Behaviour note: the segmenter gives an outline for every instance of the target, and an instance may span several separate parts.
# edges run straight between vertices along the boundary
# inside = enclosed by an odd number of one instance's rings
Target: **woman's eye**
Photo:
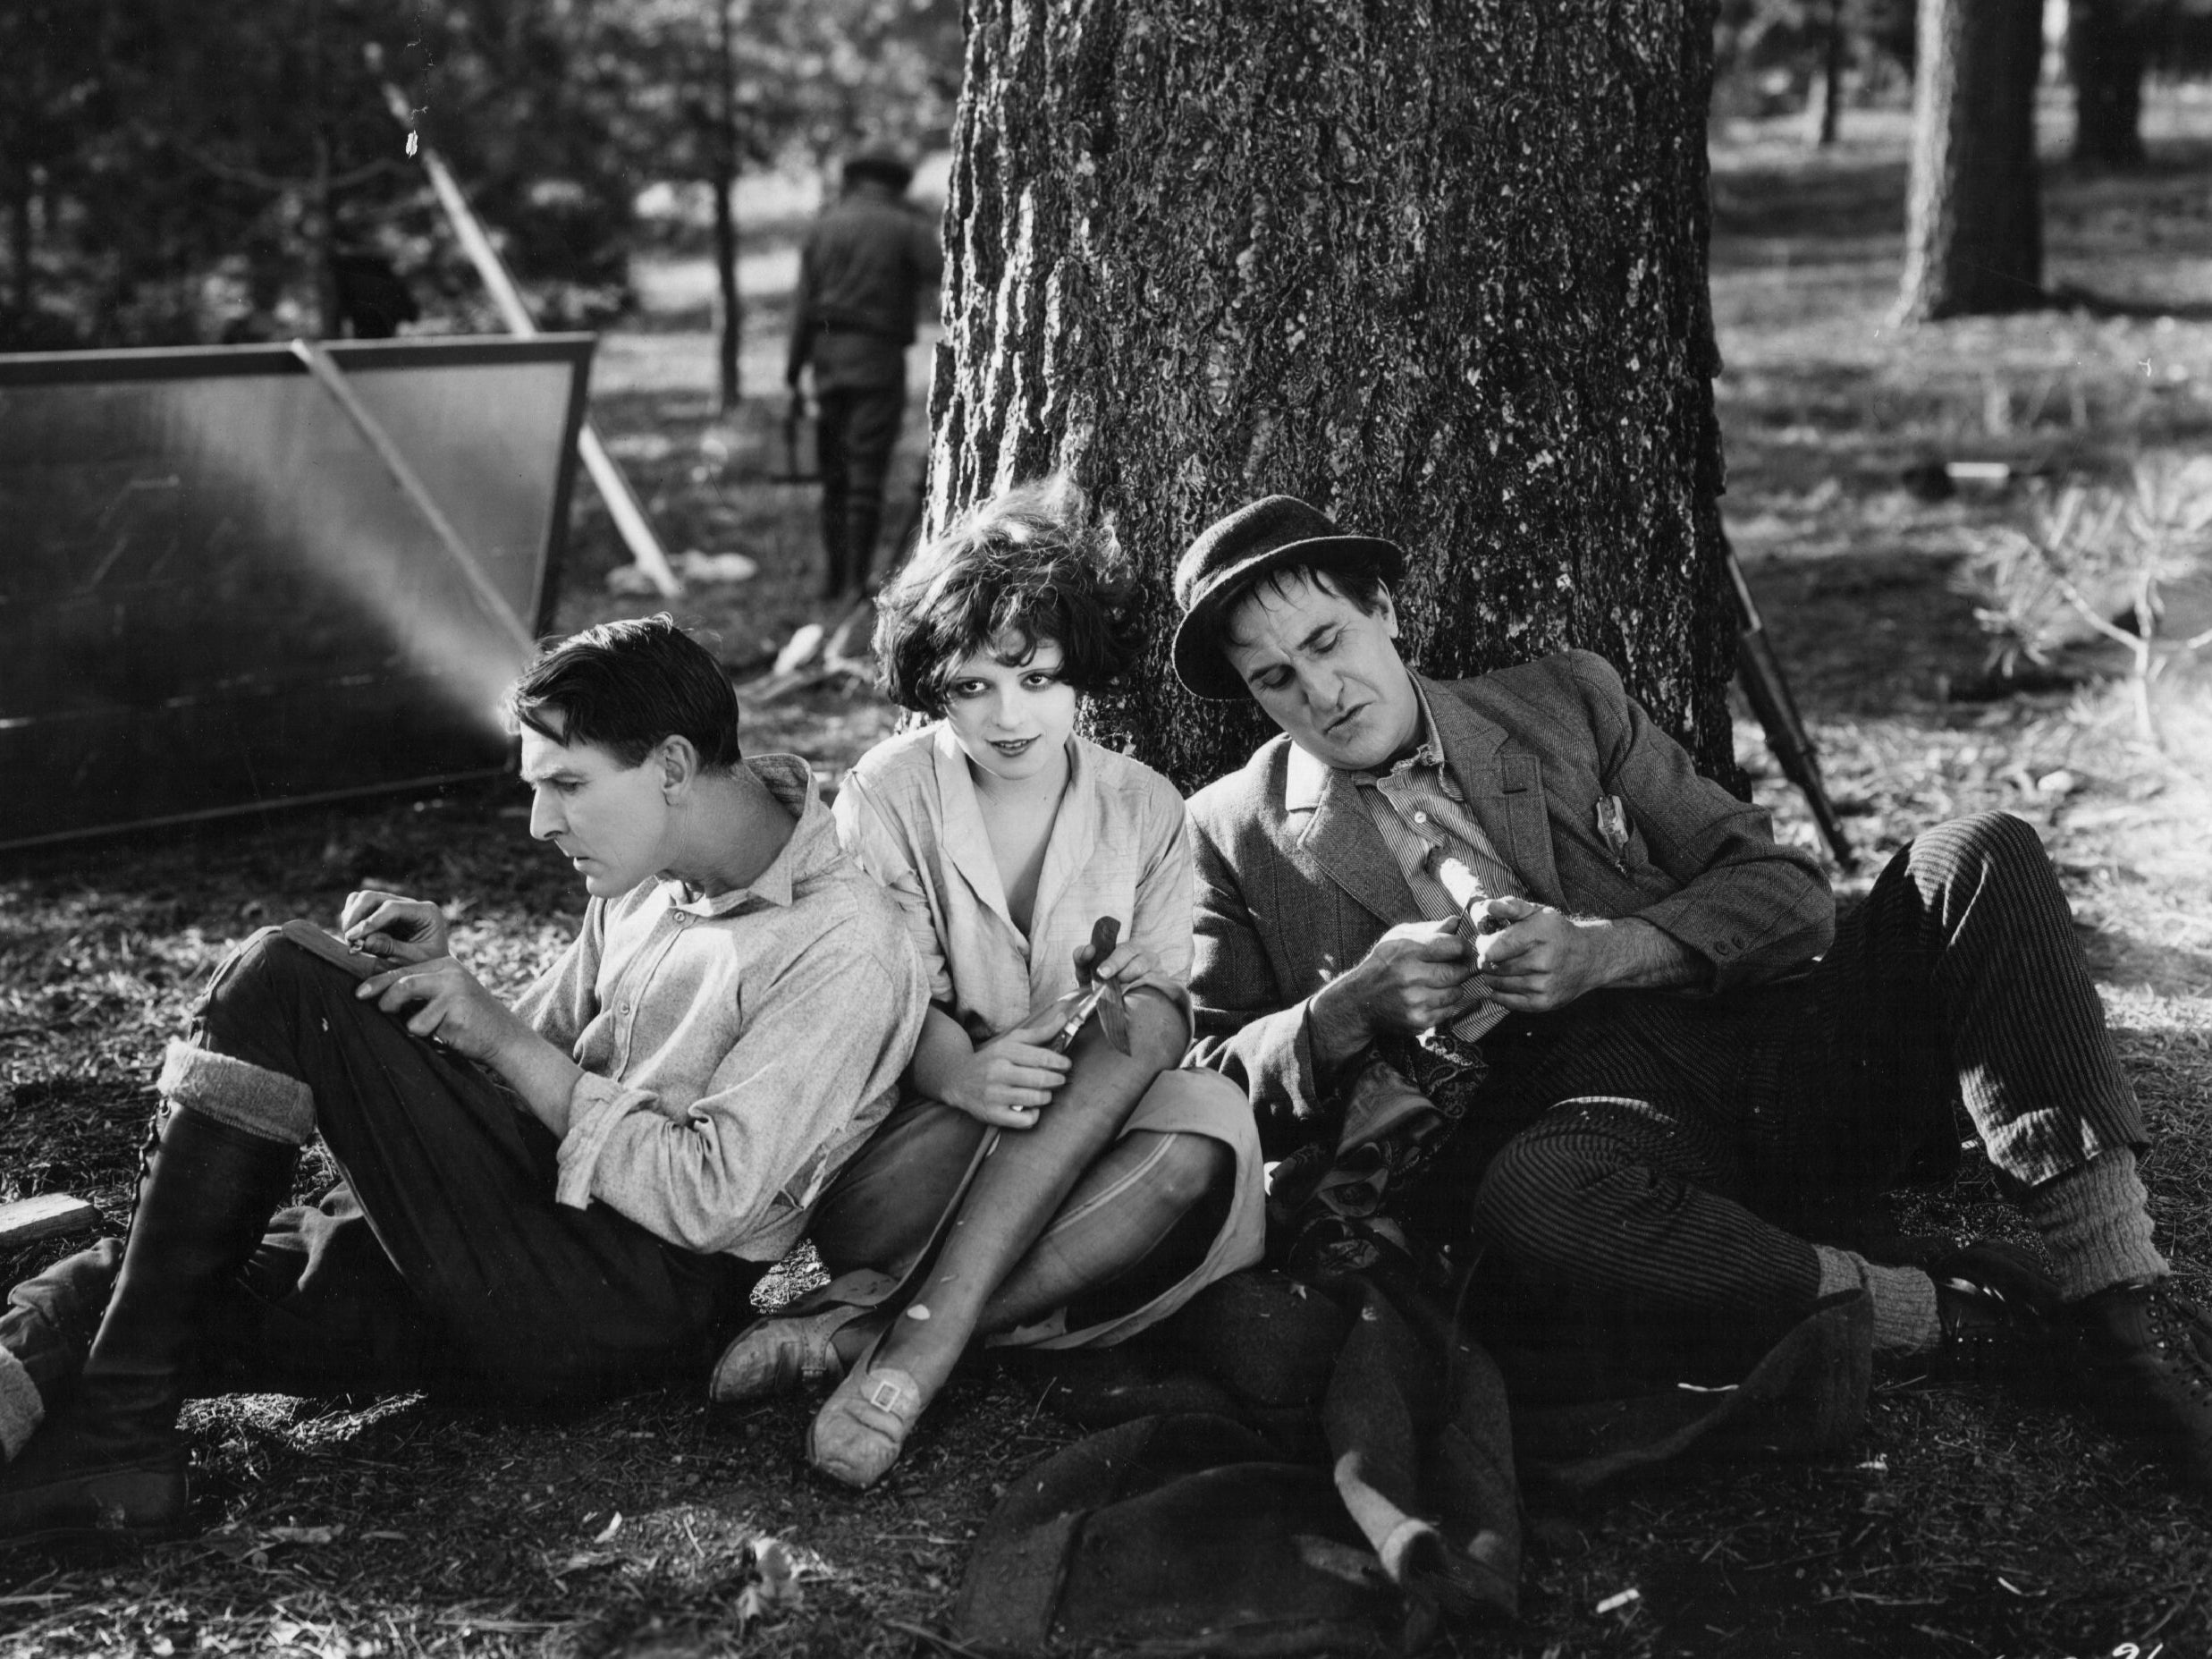
[[[1035,671],[1024,675],[1024,685],[1030,690],[1040,690],[1057,683],[1059,680],[1058,673],[1045,671]]]
[[[964,681],[956,682],[948,689],[949,697],[959,700],[967,700],[981,695],[984,688],[980,681]]]

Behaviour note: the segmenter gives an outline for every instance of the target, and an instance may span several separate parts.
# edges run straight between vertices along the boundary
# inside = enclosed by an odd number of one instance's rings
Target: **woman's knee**
[[[1235,1166],[1232,1148],[1210,1136],[1178,1131],[1158,1134],[1154,1157],[1149,1159],[1143,1186],[1157,1203],[1179,1214],[1194,1206],[1228,1179]]]
[[[1127,1001],[1133,1057],[1160,1071],[1180,1064],[1189,1043],[1189,1026],[1182,1010],[1165,995],[1148,987],[1136,991]]]

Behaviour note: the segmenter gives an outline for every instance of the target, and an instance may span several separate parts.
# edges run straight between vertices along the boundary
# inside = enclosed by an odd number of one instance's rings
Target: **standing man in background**
[[[906,348],[916,339],[915,317],[920,291],[938,283],[943,264],[936,229],[905,198],[913,168],[894,153],[868,149],[845,162],[841,196],[817,220],[803,249],[785,380],[797,398],[803,372],[811,363],[817,409],[825,600],[865,593],[882,513],[885,478],[904,416]]]

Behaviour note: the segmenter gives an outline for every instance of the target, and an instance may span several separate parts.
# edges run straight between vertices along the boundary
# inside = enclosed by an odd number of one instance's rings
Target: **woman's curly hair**
[[[1108,529],[1095,521],[1079,487],[1057,476],[1012,487],[968,510],[918,551],[879,595],[874,643],[880,688],[899,706],[931,715],[942,715],[953,673],[968,656],[1013,637],[1023,661],[1041,639],[1055,642],[1063,655],[1062,679],[1080,693],[1095,693],[1112,686],[1134,663],[1143,645],[1135,574]]]

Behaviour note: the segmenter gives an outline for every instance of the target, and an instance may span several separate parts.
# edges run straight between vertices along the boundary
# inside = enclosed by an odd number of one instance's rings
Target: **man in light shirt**
[[[764,1273],[798,1239],[816,1196],[888,1110],[925,1009],[926,985],[902,923],[884,893],[842,853],[806,762],[793,756],[740,757],[735,694],[711,656],[665,617],[595,627],[545,650],[510,691],[535,835],[570,859],[591,896],[578,935],[511,1008],[449,952],[446,921],[435,903],[376,891],[352,893],[340,918],[347,946],[292,927],[258,933],[222,966],[160,1076],[165,1105],[104,1317],[81,1356],[55,1325],[17,1317],[0,1324],[0,1544],[96,1530],[151,1536],[177,1530],[189,1519],[178,1407],[187,1392],[451,1386],[524,1399],[592,1397],[705,1367]],[[283,1212],[300,1146],[319,1132],[346,1180],[317,1206]],[[116,1259],[113,1244],[49,1271],[72,1285]]]

